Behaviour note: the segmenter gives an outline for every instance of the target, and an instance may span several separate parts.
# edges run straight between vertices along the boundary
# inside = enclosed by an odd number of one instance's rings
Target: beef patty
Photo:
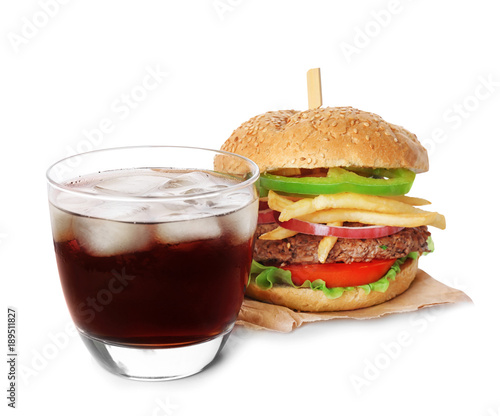
[[[342,262],[346,263],[359,262],[366,262],[376,259],[396,259],[405,256],[409,253],[415,251],[420,253],[428,252],[427,240],[430,235],[426,226],[412,228],[406,228],[395,234],[385,237],[370,239],[351,239],[339,238],[329,254],[326,263]],[[318,245],[323,237],[299,233],[295,236],[280,240],[266,240],[256,239],[254,258],[257,262],[270,266],[276,266],[288,264],[309,264],[318,263]],[[264,224],[257,227],[256,235],[259,236],[276,228],[276,224]]]

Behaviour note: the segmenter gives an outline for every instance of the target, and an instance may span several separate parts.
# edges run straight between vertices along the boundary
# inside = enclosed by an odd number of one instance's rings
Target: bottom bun
[[[282,286],[274,286],[267,290],[261,289],[252,281],[247,288],[246,295],[254,299],[274,304],[283,306],[300,311],[311,312],[341,311],[359,309],[379,304],[389,300],[406,291],[414,279],[418,269],[418,261],[408,258],[401,267],[401,271],[396,275],[395,280],[389,280],[390,283],[388,289],[384,292],[371,291],[368,295],[363,288],[357,287],[351,291],[345,291],[342,296],[335,299],[328,298],[319,290],[314,290],[307,288],[297,288]]]

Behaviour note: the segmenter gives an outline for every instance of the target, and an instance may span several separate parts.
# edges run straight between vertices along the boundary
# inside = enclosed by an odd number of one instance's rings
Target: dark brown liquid
[[[157,244],[146,252],[128,253],[106,257],[93,257],[82,250],[76,240],[55,244],[56,257],[65,298],[75,324],[88,335],[104,340],[125,344],[148,347],[185,345],[205,340],[217,335],[228,329],[235,320],[242,302],[250,268],[253,243],[252,239],[237,245],[222,237],[217,239],[197,241],[173,245]]]

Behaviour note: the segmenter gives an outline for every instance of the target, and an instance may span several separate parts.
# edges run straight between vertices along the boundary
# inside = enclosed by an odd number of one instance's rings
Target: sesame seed
[[[354,128],[353,131],[356,135],[358,133],[358,129],[356,128]]]

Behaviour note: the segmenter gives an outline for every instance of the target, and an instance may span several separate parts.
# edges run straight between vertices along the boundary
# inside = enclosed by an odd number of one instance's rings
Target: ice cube
[[[130,174],[121,176],[118,176],[102,180],[93,187],[94,191],[100,194],[113,195],[147,196],[159,187],[165,182],[165,176],[158,174],[146,174],[140,175],[136,173],[135,175]]]
[[[85,252],[93,256],[100,257],[106,257],[126,253],[145,251],[149,249],[153,242],[151,234],[151,225],[130,223],[86,217],[76,216],[73,221],[73,228],[76,239]]]
[[[101,200],[88,198],[76,194],[60,192],[54,199],[54,205],[63,210],[68,212],[75,213],[82,213],[103,203]]]
[[[54,240],[56,242],[61,242],[68,241],[74,238],[73,225],[73,218],[76,216],[71,213],[80,214],[86,211],[88,211],[102,204],[102,201],[95,199],[89,199],[70,193],[60,192],[51,197],[50,211],[52,228]]]
[[[203,171],[191,171],[186,173],[178,173],[166,181],[156,190],[149,194],[155,196],[160,195],[169,196],[188,195],[198,193],[202,193],[220,190],[228,186],[227,181],[221,183],[222,179]]]
[[[231,241],[235,244],[243,243],[249,240],[255,232],[257,223],[258,199],[250,204],[243,208],[222,216],[218,217],[220,225],[224,231],[225,234],[231,235]]]
[[[182,195],[188,195],[205,193],[210,192],[214,192],[219,191],[228,187],[228,185],[213,185],[207,184],[204,188],[198,187],[191,187],[179,193]]]
[[[222,211],[216,209],[212,209],[213,202],[208,199],[197,198],[197,199],[180,200],[178,199],[163,203],[152,203],[149,211],[151,220],[151,222],[159,223],[175,221],[181,221],[189,219],[195,219],[205,217],[214,216],[222,213]]]
[[[150,218],[150,204],[144,203],[130,203],[119,201],[107,201],[95,206],[89,206],[80,211],[83,215],[91,217],[113,220],[119,221],[136,222],[147,222]]]
[[[74,212],[73,208],[76,208],[81,205],[83,199],[80,196],[69,193],[59,192],[55,198],[54,197],[54,202],[57,206],[62,208],[66,210]]]
[[[193,171],[191,172],[178,174],[177,176],[166,181],[158,190],[165,192],[165,195],[180,195],[190,191],[191,189],[198,188],[203,188],[205,184],[207,184],[209,176],[207,173],[199,171]]]
[[[181,195],[187,195],[198,194],[206,192],[208,192],[209,191],[205,188],[199,188],[193,187],[181,192]]]
[[[149,206],[145,204],[126,203],[119,201],[108,201],[99,205],[87,207],[83,216],[76,216],[73,221],[74,234],[79,243],[88,254],[101,257],[150,249],[152,242],[151,225],[136,223],[134,222],[147,222],[149,218]]]
[[[178,244],[184,242],[196,241],[209,239],[218,238],[223,234],[217,217],[208,217],[188,220],[173,222],[167,222],[156,225],[156,236],[157,240],[165,244]]]
[[[63,242],[72,240],[74,236],[72,225],[74,216],[51,205],[50,205],[49,209],[50,211],[50,215],[54,242]]]

